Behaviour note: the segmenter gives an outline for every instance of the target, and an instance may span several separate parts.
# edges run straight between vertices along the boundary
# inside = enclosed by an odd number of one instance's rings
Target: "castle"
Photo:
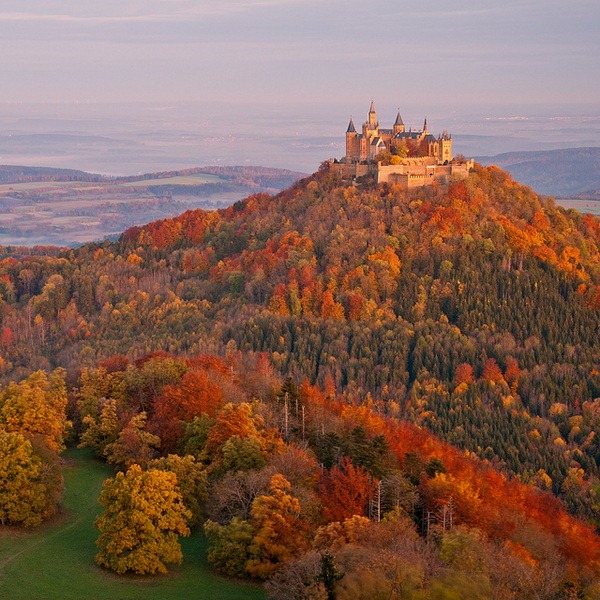
[[[416,187],[426,185],[436,180],[446,180],[452,175],[466,177],[474,164],[473,159],[467,161],[454,159],[452,152],[452,137],[446,132],[436,137],[429,132],[426,118],[422,130],[406,130],[399,111],[391,129],[380,128],[373,102],[371,102],[367,120],[362,126],[362,134],[358,133],[351,117],[346,133],[346,156],[334,165],[344,178],[354,178],[369,175],[374,176],[377,182],[387,182],[396,183],[406,187]]]

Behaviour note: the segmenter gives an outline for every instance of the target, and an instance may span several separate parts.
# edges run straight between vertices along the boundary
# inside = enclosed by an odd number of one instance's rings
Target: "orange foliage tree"
[[[486,362],[483,369],[482,375],[482,379],[491,383],[499,383],[505,380],[504,379],[502,372],[495,359],[489,358]]]
[[[215,424],[210,428],[204,451],[205,458],[213,462],[215,466],[223,462],[224,454],[230,454],[243,449],[256,450],[264,457],[276,453],[284,447],[278,431],[265,427],[263,418],[257,414],[255,405],[245,402],[239,404],[227,403],[217,415]]]
[[[279,565],[286,562],[292,557],[307,546],[307,527],[300,517],[300,502],[291,493],[291,484],[282,474],[275,474],[271,479],[267,493],[254,499],[251,510],[251,522],[256,532],[250,546],[251,559],[247,563],[246,569],[249,574],[262,578],[267,578],[276,570]]]
[[[366,470],[359,466],[354,466],[348,457],[344,457],[338,466],[333,467],[329,472],[323,472],[319,486],[319,493],[324,509],[324,514],[329,521],[342,521],[355,515],[365,515],[369,499],[372,495],[375,483]]]
[[[179,384],[166,386],[162,394],[153,400],[153,414],[149,427],[161,438],[163,450],[174,450],[178,440],[182,437],[186,423],[192,422],[194,418],[204,413],[213,418],[223,405],[224,399],[220,386],[211,380],[204,370],[192,370],[185,373]]]

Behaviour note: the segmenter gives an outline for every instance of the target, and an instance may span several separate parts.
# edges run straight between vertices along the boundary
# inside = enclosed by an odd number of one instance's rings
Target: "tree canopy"
[[[177,487],[177,478],[174,473],[155,469],[143,471],[139,465],[134,464],[125,472],[118,472],[116,477],[105,481],[99,501],[105,511],[95,522],[101,534],[96,543],[99,549],[96,559],[97,563],[120,574],[130,572],[141,574],[167,573],[167,564],[182,562],[182,555],[178,537],[190,535],[187,523],[192,514],[186,509]]]

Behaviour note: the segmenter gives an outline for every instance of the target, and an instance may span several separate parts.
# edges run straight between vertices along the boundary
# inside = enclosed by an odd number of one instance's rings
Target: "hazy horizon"
[[[114,175],[124,175],[210,165],[255,165],[313,172],[323,160],[344,155],[344,134],[350,114],[358,125],[365,119],[370,99],[349,110],[347,105],[322,105],[284,106],[264,114],[261,105],[234,106],[221,103],[139,104],[0,104],[0,164],[70,168]],[[447,128],[455,138],[455,152],[473,156],[494,155],[503,152],[525,150],[547,150],[573,147],[596,146],[600,135],[600,115],[562,112],[558,109],[535,113],[523,111],[495,112],[452,112],[446,107],[427,111],[424,107],[408,107],[402,113],[407,126],[421,128],[425,115],[434,134]],[[391,126],[397,108],[375,102],[382,126]]]
[[[359,125],[365,118],[370,100],[375,101],[381,123],[390,125],[399,107],[407,126],[420,127],[426,115],[432,131],[448,130],[454,135],[456,151],[472,155],[494,154],[503,151],[598,145],[600,100],[598,25],[600,6],[596,0],[575,0],[567,4],[553,0],[518,0],[444,3],[439,0],[418,4],[392,0],[318,2],[314,0],[227,0],[217,3],[201,0],[107,0],[103,2],[52,0],[4,0],[0,9],[0,75],[6,83],[0,96],[0,163],[78,168],[117,175],[211,164],[255,164],[311,171],[325,158],[343,155],[343,134],[351,114]]]

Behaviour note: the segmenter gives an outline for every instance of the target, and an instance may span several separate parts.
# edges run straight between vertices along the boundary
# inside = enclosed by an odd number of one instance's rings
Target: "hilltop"
[[[20,183],[36,181],[108,181],[111,179],[101,175],[89,173],[80,170],[44,167],[32,167],[16,165],[0,165],[0,183]]]

